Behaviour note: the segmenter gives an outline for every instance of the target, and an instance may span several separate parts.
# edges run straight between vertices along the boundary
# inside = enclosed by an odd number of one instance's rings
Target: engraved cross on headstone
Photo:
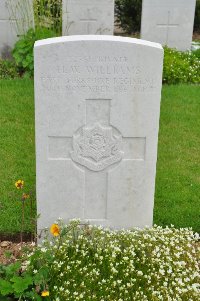
[[[89,9],[87,9],[87,16],[86,18],[82,18],[81,17],[80,22],[87,23],[87,34],[91,34],[92,32],[91,27],[92,23],[97,22],[97,18],[96,20],[95,18],[91,17],[91,10]]]
[[[179,24],[173,23],[170,22],[170,11],[168,11],[167,22],[168,23],[161,23],[156,25],[159,27],[166,28],[167,32],[166,33],[166,43],[164,44],[168,45],[169,37],[169,32],[170,28],[174,28],[178,26],[179,26]]]
[[[109,172],[113,170],[122,161],[126,160],[130,161],[135,160],[144,160],[145,152],[145,145],[146,141],[145,137],[123,137],[117,128],[113,127],[110,121],[110,113],[111,99],[85,99],[85,125],[77,130],[72,137],[56,137],[56,138],[61,140],[55,142],[56,148],[56,152],[54,152],[54,145],[50,143],[50,152],[51,154],[49,160],[71,160],[84,171],[84,178],[85,184],[83,200],[83,214],[82,218],[87,220],[104,221],[108,218],[107,213],[108,189],[108,178]],[[65,158],[60,158],[59,152],[66,153]],[[68,156],[65,145],[71,145],[68,149]],[[130,149],[134,148],[134,154],[130,154]],[[55,137],[49,137],[50,141]],[[62,147],[62,151],[58,149]]]
[[[65,28],[64,26],[63,28],[63,34],[68,35],[69,35],[69,30],[71,26],[71,25],[75,22],[70,20],[70,16],[71,12],[68,10],[67,3],[66,4],[66,9],[64,13],[66,23],[65,21]],[[64,24],[63,22],[63,27],[64,25]]]

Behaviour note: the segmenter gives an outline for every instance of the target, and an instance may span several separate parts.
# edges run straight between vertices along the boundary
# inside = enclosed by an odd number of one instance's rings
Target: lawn
[[[181,86],[164,86],[162,93],[159,139],[155,200],[154,223],[161,225],[173,224],[178,227],[191,227],[200,233],[200,86],[179,85]]]
[[[32,190],[35,195],[35,162],[34,127],[34,104],[33,81],[29,80],[0,80],[0,135],[1,139],[0,156],[0,177],[1,181],[0,190],[0,232],[17,232],[20,230],[21,220],[21,202],[20,200],[21,192],[17,191],[14,185],[16,180],[20,179],[24,179],[27,191]],[[26,218],[26,228],[27,232],[31,229],[29,220]],[[26,215],[28,217],[29,212],[27,210]]]
[[[196,231],[200,232],[200,129],[200,86],[181,85],[179,86],[163,86],[161,112],[158,157],[155,200],[154,222],[160,225],[166,225],[173,224],[177,227],[186,227],[191,226]],[[20,198],[21,192],[17,191],[14,185],[16,180],[21,179],[25,180],[25,192],[32,191],[33,198],[35,198],[35,165],[34,124],[34,104],[33,81],[27,79],[19,80],[0,80],[0,136],[1,140],[0,157],[0,177],[1,181],[0,190],[0,233],[14,233],[20,231],[21,221],[21,203]],[[26,213],[25,230],[30,232],[31,226],[29,219],[30,213],[29,200],[27,200]]]

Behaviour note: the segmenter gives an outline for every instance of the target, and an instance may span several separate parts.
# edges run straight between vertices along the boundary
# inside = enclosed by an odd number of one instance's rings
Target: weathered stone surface
[[[142,16],[141,29],[141,38],[147,40],[154,42],[158,42],[164,45],[183,51],[190,49],[191,47],[194,19],[195,8],[196,0],[143,0]]]
[[[10,53],[19,36],[25,33],[30,28],[34,27],[33,6],[32,0],[1,0],[0,3],[0,57],[6,58]]]
[[[35,44],[35,89],[37,180],[37,203],[38,213],[42,215],[38,221],[38,230],[47,227],[59,217],[63,218],[67,221],[73,218],[79,218],[84,221],[114,228],[129,228],[135,226],[141,227],[152,224],[156,167],[160,104],[160,98],[162,78],[163,49],[159,44],[128,38],[105,36],[73,36],[39,41]]]
[[[114,0],[100,0],[102,1],[96,0],[63,0],[63,35],[79,35],[94,34],[103,35],[107,34],[109,35],[113,35],[114,27]]]

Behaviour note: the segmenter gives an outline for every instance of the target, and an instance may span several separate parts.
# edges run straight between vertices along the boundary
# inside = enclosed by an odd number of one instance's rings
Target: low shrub
[[[194,56],[196,56],[199,60],[200,62],[200,48],[196,50],[195,50],[192,52]],[[200,73],[200,70],[199,71]]]
[[[54,37],[56,34],[52,30],[45,28],[36,28],[35,30],[30,28],[26,35],[22,36],[20,39],[15,45],[12,53],[15,60],[18,71],[20,74],[28,77],[32,77],[34,72],[34,60],[33,53],[34,43],[38,40]]]
[[[126,33],[130,34],[141,31],[140,30],[141,17],[142,7],[142,0],[115,0],[115,8],[116,22]]]
[[[19,75],[17,71],[17,67],[14,61],[8,60],[0,60],[0,79],[13,79],[18,77]]]
[[[199,282],[200,278],[198,262],[200,252],[197,241],[199,236],[193,233],[191,229],[176,229],[172,226],[164,228],[156,226],[151,228],[115,231],[89,225],[80,225],[79,221],[72,221],[66,226],[59,220],[50,227],[54,239],[45,238],[41,246],[36,247],[27,257],[20,269],[20,276],[16,265],[8,271],[0,272],[5,276],[0,281],[0,294],[4,296],[13,295],[21,300],[42,300],[45,296],[46,300],[65,301],[81,300],[86,301],[155,301],[160,300],[183,301],[199,301],[200,287]]]
[[[200,84],[200,61],[199,57],[198,50],[193,52],[181,52],[174,49],[172,49],[165,47],[164,51],[165,53],[164,57],[163,78],[163,83],[172,84],[187,83]]]

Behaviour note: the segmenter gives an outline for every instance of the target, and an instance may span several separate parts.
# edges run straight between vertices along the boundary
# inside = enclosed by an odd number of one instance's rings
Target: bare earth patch
[[[200,40],[200,32],[196,32],[194,33],[193,34],[193,40]]]
[[[1,241],[0,244],[0,264],[6,265],[9,264],[13,263],[21,256],[23,251],[25,247],[31,247],[31,242],[15,243],[8,241]]]

